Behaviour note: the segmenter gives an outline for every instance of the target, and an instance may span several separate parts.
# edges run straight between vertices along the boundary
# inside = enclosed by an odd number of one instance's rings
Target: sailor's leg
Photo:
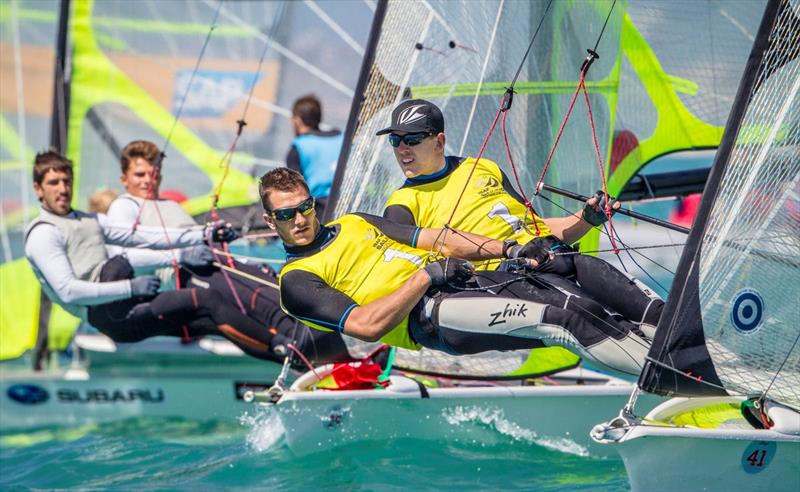
[[[629,320],[637,324],[647,337],[652,339],[664,306],[664,301],[651,289],[639,280],[615,268],[607,262],[595,257],[584,255],[575,255],[576,278],[581,287],[599,302],[612,308]]]
[[[553,288],[564,294],[564,302],[559,307],[575,312],[600,328],[614,338],[620,338],[631,331],[640,336],[644,336],[637,325],[625,319],[619,314],[612,315],[607,308],[594,299],[574,282],[558,275],[548,274],[537,274],[535,278]]]
[[[438,337],[439,346],[434,348],[444,349],[452,353],[467,354],[490,350],[503,350],[549,346],[562,346],[599,365],[628,374],[639,374],[650,344],[633,333],[620,333],[616,330],[602,329],[576,313],[556,306],[552,301],[559,298],[558,294],[545,289],[537,288],[526,281],[511,283],[493,292],[482,291],[444,292],[426,302],[424,306],[425,318],[429,320],[429,325],[420,329],[419,324],[412,328],[412,334],[419,343],[426,344],[426,340],[420,340],[419,332]]]

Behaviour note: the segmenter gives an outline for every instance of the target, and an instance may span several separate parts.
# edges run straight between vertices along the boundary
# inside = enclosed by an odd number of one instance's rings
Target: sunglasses
[[[400,143],[403,142],[409,146],[414,146],[418,145],[425,139],[433,135],[432,133],[426,132],[419,132],[417,133],[410,133],[402,136],[392,133],[388,135],[389,144],[393,147],[399,147]]]
[[[270,212],[273,218],[278,221],[288,221],[294,219],[298,211],[304,216],[308,215],[315,209],[315,201],[313,197],[310,197],[294,207],[283,208],[274,210]]]

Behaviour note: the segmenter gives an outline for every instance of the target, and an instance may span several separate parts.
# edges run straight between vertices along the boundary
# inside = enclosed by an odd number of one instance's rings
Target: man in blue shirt
[[[302,174],[310,189],[311,195],[315,198],[317,212],[321,213],[327,201],[331,188],[339,155],[343,141],[343,134],[337,129],[324,131],[319,128],[322,115],[321,104],[315,96],[309,94],[298,99],[294,102],[292,110],[292,122],[296,136],[293,140],[291,148],[286,158],[288,167]]]

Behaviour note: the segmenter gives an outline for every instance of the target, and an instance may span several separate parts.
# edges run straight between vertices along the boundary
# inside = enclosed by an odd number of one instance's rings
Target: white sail
[[[703,237],[699,265],[699,291],[703,325],[708,348],[719,378],[729,391],[750,395],[768,394],[770,398],[800,408],[800,299],[797,294],[800,283],[800,57],[800,2],[791,2],[793,8],[784,9],[778,19],[760,70]]]

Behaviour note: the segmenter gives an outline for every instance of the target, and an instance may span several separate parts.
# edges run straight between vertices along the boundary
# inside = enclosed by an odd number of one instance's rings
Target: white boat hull
[[[622,456],[633,491],[681,490],[716,491],[750,490],[769,491],[800,491],[800,435],[790,435],[767,430],[746,428],[743,420],[733,428],[711,428],[677,427],[654,425],[636,425],[628,429],[619,439],[605,441]],[[680,407],[684,412],[688,401],[698,405],[741,400],[733,398],[694,398],[690,400],[679,398],[666,402],[652,411],[644,421],[668,421],[670,408]]]
[[[76,367],[35,371],[14,363],[0,364],[0,429],[4,431],[29,429],[47,426],[72,426],[137,417],[180,417],[198,420],[233,419],[252,409],[252,405],[244,402],[241,397],[248,389],[262,390],[272,385],[280,370],[281,365],[235,354],[221,355],[201,349],[194,345],[181,346],[173,340],[163,345],[137,348],[123,347],[118,352],[88,351],[89,362],[82,360]]]
[[[423,395],[418,385],[407,378],[392,376],[392,384],[385,390],[307,391],[288,391],[268,410],[276,412],[282,424],[286,443],[293,452],[300,455],[322,451],[354,442],[377,441],[406,438],[423,440],[450,441],[459,440],[477,443],[484,443],[511,438],[582,456],[613,456],[613,451],[592,441],[588,434],[598,416],[618,410],[629,398],[634,385],[617,380],[613,384],[548,386],[495,386],[434,388],[426,390],[427,396]],[[653,397],[641,403],[653,406],[661,399]]]

